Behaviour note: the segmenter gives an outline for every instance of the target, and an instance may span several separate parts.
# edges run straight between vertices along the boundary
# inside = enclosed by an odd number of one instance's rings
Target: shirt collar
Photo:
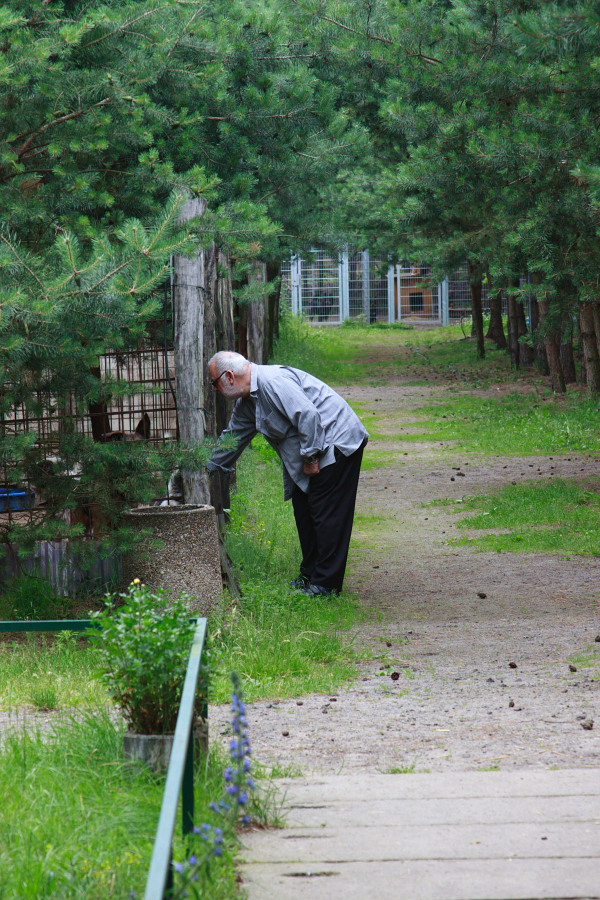
[[[258,390],[257,373],[257,367],[255,364],[251,364],[251,371],[250,394],[252,396],[256,396]]]

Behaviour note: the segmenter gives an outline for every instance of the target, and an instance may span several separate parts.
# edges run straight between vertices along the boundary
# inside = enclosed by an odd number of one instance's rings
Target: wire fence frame
[[[14,527],[34,527],[43,523],[46,515],[46,498],[35,475],[37,470],[42,484],[51,472],[77,483],[80,475],[77,466],[66,468],[58,453],[61,434],[71,432],[106,442],[140,439],[155,447],[179,440],[174,352],[173,283],[168,279],[155,293],[163,308],[157,318],[149,323],[147,336],[134,346],[108,350],[98,357],[95,374],[104,384],[129,385],[129,390],[117,389],[99,409],[85,403],[73,394],[57,397],[49,393],[39,393],[2,411],[0,418],[0,437],[17,438],[22,435],[34,438],[36,468],[33,474],[24,475],[19,466],[5,459],[0,467],[0,532],[7,533]],[[82,525],[86,532],[76,539],[67,537],[37,542],[34,550],[26,556],[17,553],[12,544],[4,541],[0,550],[0,582],[16,575],[27,574],[46,579],[60,594],[75,594],[81,589],[105,589],[120,583],[121,561],[118,552],[107,556],[82,551],[92,550],[97,537],[93,517],[86,508],[65,510],[65,526]]]
[[[301,316],[311,324],[322,326],[339,325],[347,320],[360,319],[369,324],[404,322],[408,324],[448,325],[471,317],[471,297],[466,264],[450,274],[441,282],[434,281],[430,264],[405,261],[394,266],[374,257],[367,251],[343,251],[337,254],[323,249],[312,249],[304,257],[294,256],[283,261],[281,266],[282,296],[294,315]],[[482,301],[486,312],[489,307],[489,287],[483,284]]]

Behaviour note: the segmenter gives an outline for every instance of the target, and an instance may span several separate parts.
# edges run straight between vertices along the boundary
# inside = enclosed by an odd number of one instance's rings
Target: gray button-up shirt
[[[250,396],[238,399],[228,426],[223,433],[235,436],[239,441],[234,449],[226,450],[216,446],[208,465],[210,471],[220,468],[228,471],[257,433],[261,433],[283,460],[285,500],[290,499],[295,485],[306,493],[311,479],[303,473],[304,462],[310,457],[319,454],[321,469],[335,461],[334,447],[347,456],[358,449],[369,437],[361,421],[342,397],[320,380],[305,372],[291,367],[275,365],[264,366],[252,363]]]

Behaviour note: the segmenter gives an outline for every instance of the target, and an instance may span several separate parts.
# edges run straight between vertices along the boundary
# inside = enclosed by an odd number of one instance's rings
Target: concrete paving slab
[[[392,776],[334,776],[281,783],[287,794],[287,827],[281,830],[253,832],[245,836],[243,875],[250,900],[336,900],[370,900],[562,900],[595,900],[600,897],[600,772],[596,770],[460,773],[460,777],[424,774]]]
[[[571,860],[463,860],[445,861],[429,860],[425,861],[398,861],[307,866],[279,866],[256,865],[244,868],[245,886],[250,900],[560,900],[598,900],[598,865],[583,869]]]
[[[283,831],[267,831],[260,839],[260,861],[267,863],[292,863],[299,860],[310,860],[318,863],[402,859],[503,859],[552,858],[559,855],[563,858],[589,858],[600,861],[600,821],[592,826],[580,823],[497,825],[466,825],[402,826],[393,828],[376,826],[353,828],[298,829],[287,828]]]
[[[463,772],[439,773],[383,774],[368,775],[357,773],[313,777],[309,779],[280,779],[278,784],[289,800],[293,801],[296,787],[300,790],[303,803],[322,799],[325,795],[328,801],[345,800],[353,794],[360,798],[368,796],[371,800],[416,797],[420,798],[469,797],[551,796],[576,794],[589,795],[600,795],[600,768],[588,768],[552,770],[551,769],[529,769],[514,771]]]
[[[427,824],[431,825],[444,824],[479,823],[484,825],[492,821],[500,822],[505,824],[566,822],[573,821],[600,821],[600,797],[572,795],[551,797],[466,798],[418,799],[368,800],[350,799],[345,802],[327,803],[326,799],[319,803],[306,805],[294,804],[290,807],[287,817],[287,824],[294,827],[359,827],[371,823],[395,827],[405,825]]]

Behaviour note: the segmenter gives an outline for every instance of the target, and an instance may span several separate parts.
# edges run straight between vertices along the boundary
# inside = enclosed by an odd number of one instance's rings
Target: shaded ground
[[[599,472],[599,460],[579,457],[495,458],[480,460],[458,455],[451,445],[373,441],[369,449],[390,454],[390,465],[363,471],[348,584],[376,614],[354,639],[373,653],[358,683],[334,696],[309,696],[301,699],[249,705],[249,723],[255,754],[262,763],[309,773],[416,771],[503,768],[524,766],[572,768],[600,765],[600,641],[600,558],[563,558],[548,555],[480,553],[447,544],[458,533],[454,518],[443,508],[422,506],[430,500],[485,492],[511,482],[555,475],[585,477]],[[379,430],[398,434],[400,423],[410,421],[410,410],[428,398],[438,396],[441,389],[410,385],[400,377],[385,387],[352,386],[341,393],[389,420],[387,428],[379,421]],[[227,734],[227,709],[211,709],[212,735]]]

